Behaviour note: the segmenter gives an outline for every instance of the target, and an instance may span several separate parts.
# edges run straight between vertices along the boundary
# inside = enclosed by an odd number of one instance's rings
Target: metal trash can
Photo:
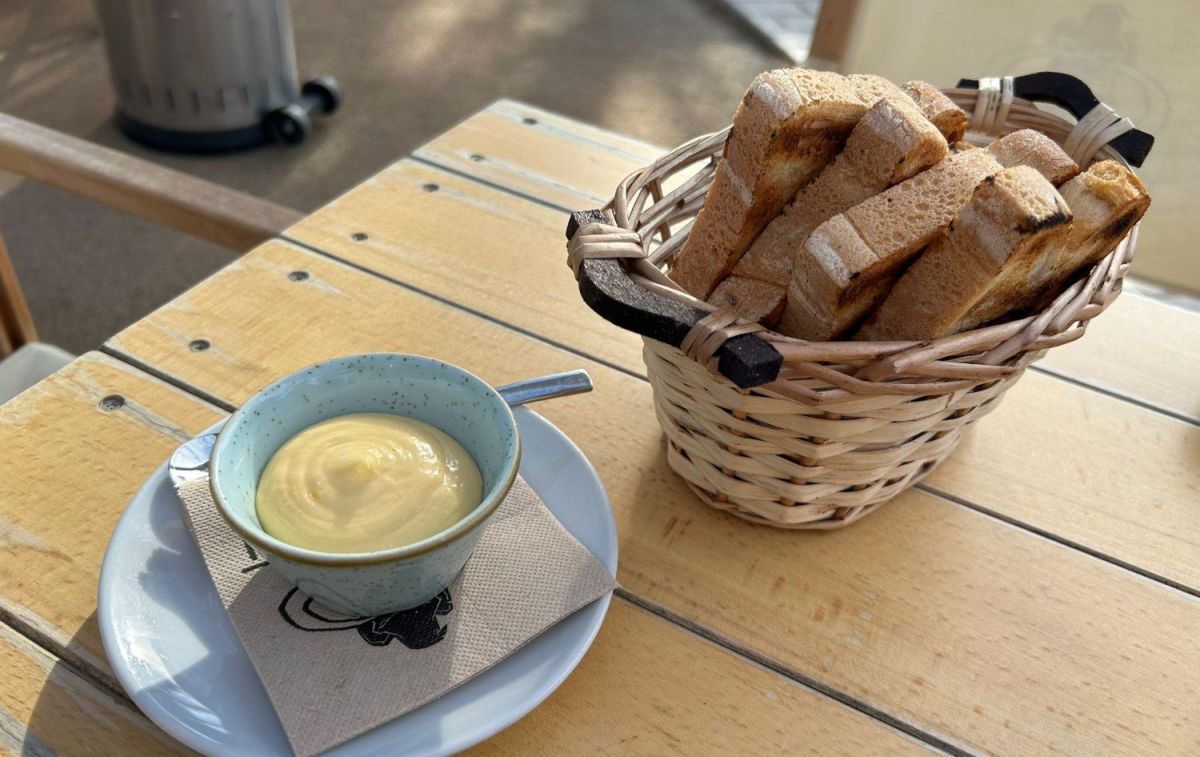
[[[117,99],[117,123],[123,132],[136,141],[165,150],[208,153],[242,149],[273,141],[297,145],[311,132],[311,115],[332,113],[340,105],[341,93],[332,77],[318,77],[299,85],[287,0],[95,0]]]

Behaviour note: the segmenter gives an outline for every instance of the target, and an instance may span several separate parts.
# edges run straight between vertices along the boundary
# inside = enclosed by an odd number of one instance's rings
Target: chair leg
[[[0,358],[25,344],[37,340],[37,336],[30,311],[18,281],[4,242],[0,236]]]
[[[851,38],[858,11],[859,0],[822,0],[810,47],[809,60],[804,63],[811,67],[825,68],[836,71],[842,71],[845,58]]]

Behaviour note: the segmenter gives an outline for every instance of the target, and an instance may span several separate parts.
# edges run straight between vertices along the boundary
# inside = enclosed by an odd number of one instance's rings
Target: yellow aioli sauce
[[[288,440],[269,461],[260,480],[256,500],[257,516],[266,533],[295,546],[325,552],[349,553],[382,550],[410,544],[443,531],[468,515],[482,500],[482,479],[475,461],[455,439],[431,425],[409,418],[387,414],[365,413],[332,418],[305,429]]]

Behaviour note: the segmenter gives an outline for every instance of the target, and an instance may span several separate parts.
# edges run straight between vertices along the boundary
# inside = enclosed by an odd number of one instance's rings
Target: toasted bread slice
[[[769,223],[733,269],[733,275],[774,283],[783,291],[791,279],[792,259],[796,250],[816,227],[829,218],[941,161],[949,153],[946,140],[916,105],[906,98],[883,98],[874,104],[853,129],[842,152],[809,184],[801,190],[783,212]]]
[[[1031,129],[1023,129],[1007,135],[993,142],[988,148],[1005,168],[1020,165],[1027,165],[1036,169],[1056,187],[1078,175],[1079,167],[1062,149],[1059,145],[1046,135]]]
[[[903,84],[901,90],[915,101],[929,119],[951,144],[962,141],[968,127],[968,115],[938,88],[927,82],[916,80]]]
[[[816,306],[807,289],[794,277],[788,288],[784,311],[774,329],[782,334],[812,341],[828,341],[843,337],[852,332],[855,326],[865,320],[873,307],[885,298],[894,281],[890,276],[865,281],[855,291],[855,296],[848,298],[836,314]]]
[[[1074,213],[1074,220],[1069,234],[1046,262],[1032,273],[1027,295],[1016,305],[1038,309],[1050,303],[1073,278],[1108,255],[1144,215],[1150,204],[1150,197],[1145,187],[1131,171],[1115,161],[1105,160],[1093,165],[1086,171],[1062,186],[1060,192]]]
[[[858,331],[856,338],[874,340],[929,340],[969,329],[1002,316],[1025,290],[1030,274],[1044,258],[1051,257],[1067,234],[1072,216],[1065,201],[1046,178],[1029,166],[1015,166],[988,177],[981,182],[946,233],[930,245],[894,285],[889,294]]]
[[[794,253],[815,227],[830,217],[942,160],[949,152],[947,138],[959,138],[965,132],[966,115],[937,89],[923,82],[913,82],[904,90],[908,97],[896,97],[888,80],[862,75],[849,77],[869,96],[880,96],[850,133],[843,151],[766,226],[734,267],[730,276],[719,283],[708,299],[709,303],[733,307],[739,316],[774,325],[782,311],[791,274]],[[777,285],[768,287],[753,285],[742,279],[752,279]]]
[[[877,298],[887,291],[882,283],[947,227],[980,181],[1004,168],[988,150],[975,150],[952,155],[928,170],[877,195],[820,224],[797,251],[786,307],[778,328],[781,333],[814,341],[833,339],[844,334],[877,303]]]
[[[760,74],[750,86],[738,110],[711,188],[684,244],[672,264],[671,275],[687,292],[705,299],[720,280],[726,277],[760,231],[840,150],[851,129],[882,93],[899,90],[881,77],[844,77],[835,73],[800,69],[781,69]]]
[[[782,314],[786,296],[786,288],[780,285],[740,276],[732,275],[719,283],[707,301],[721,309],[731,309],[741,318],[762,323],[767,326],[773,326]]]
[[[871,74],[850,74],[845,77],[850,83],[866,108],[869,107],[882,97],[897,97],[901,95],[901,89],[890,80],[882,76]]]
[[[1050,180],[1064,173],[1063,152],[1048,138],[1034,139],[1024,132],[1016,132],[997,140],[986,149],[957,152],[935,166],[863,202],[820,225],[797,252],[787,305],[778,327],[781,333],[810,340],[830,340],[847,334],[885,295],[899,270],[948,227],[981,181],[1007,167],[1004,162],[1026,159]],[[802,299],[808,299],[803,309],[792,305]]]

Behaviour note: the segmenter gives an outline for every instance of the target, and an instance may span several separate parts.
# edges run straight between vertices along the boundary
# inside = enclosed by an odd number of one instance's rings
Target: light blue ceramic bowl
[[[510,408],[493,388],[466,370],[431,358],[404,354],[377,353],[332,359],[298,371],[261,390],[232,415],[217,437],[210,464],[211,488],[218,509],[232,528],[302,591],[334,610],[359,616],[371,616],[420,605],[447,587],[463,568],[491,516],[513,485],[521,459],[518,429]],[[302,430],[330,417],[363,412],[393,413],[428,422],[452,436],[471,454],[482,474],[484,499],[467,517],[441,533],[407,546],[374,552],[344,554],[320,552],[290,545],[265,533],[257,518],[255,500],[258,483],[265,465],[284,442]]]

